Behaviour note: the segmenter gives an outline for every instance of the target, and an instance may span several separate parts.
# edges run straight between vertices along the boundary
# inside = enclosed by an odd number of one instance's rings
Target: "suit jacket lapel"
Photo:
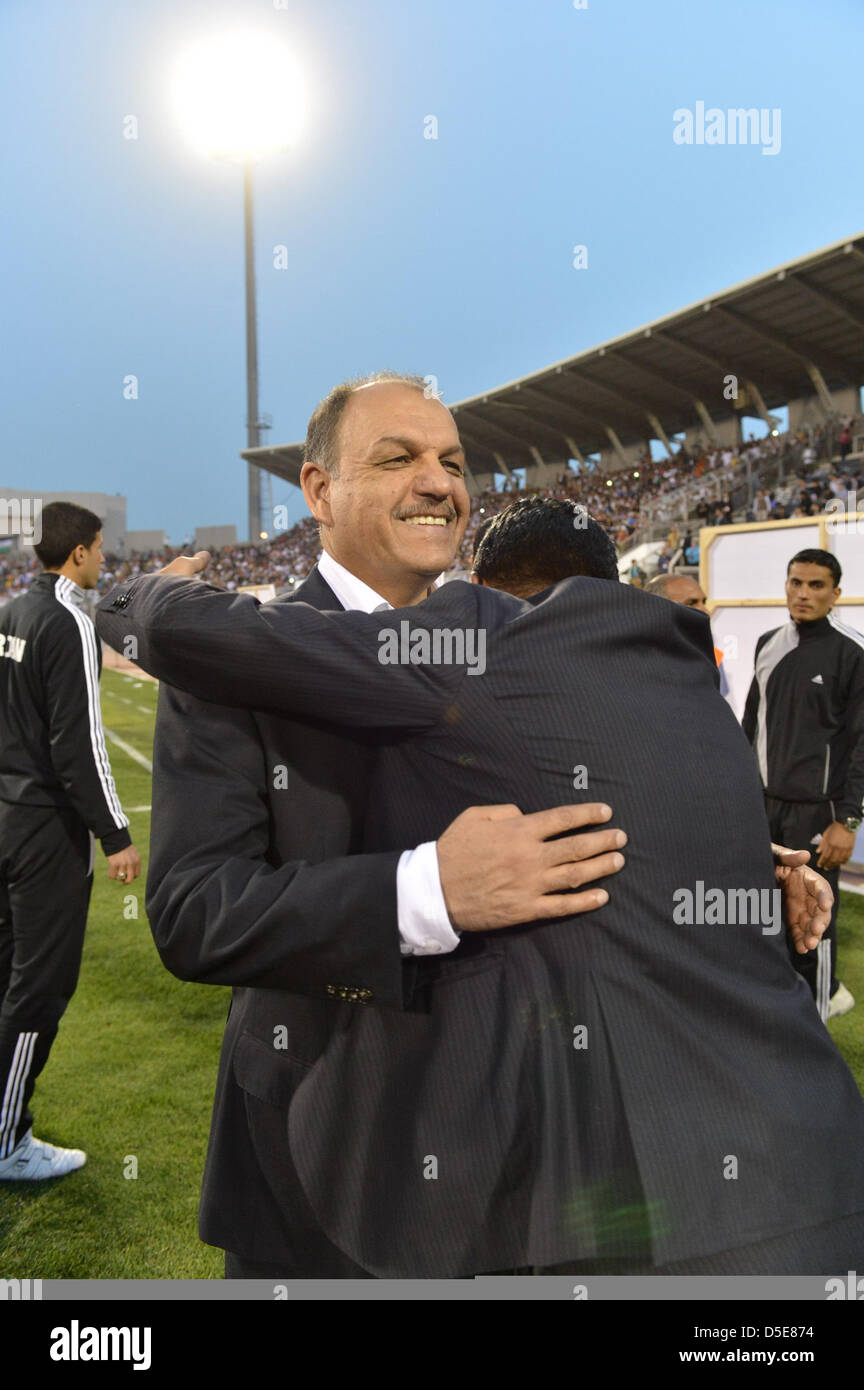
[[[344,607],[321,575],[317,563],[303,581],[290,590],[277,596],[277,600],[289,601],[301,601],[309,604],[319,610],[331,610],[344,611]]]

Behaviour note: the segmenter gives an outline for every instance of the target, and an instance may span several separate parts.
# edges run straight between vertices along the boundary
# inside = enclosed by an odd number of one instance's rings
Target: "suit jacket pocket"
[[[250,1033],[242,1032],[233,1053],[233,1072],[238,1085],[246,1092],[272,1105],[287,1109],[296,1090],[315,1065],[314,1061],[300,1061]]]

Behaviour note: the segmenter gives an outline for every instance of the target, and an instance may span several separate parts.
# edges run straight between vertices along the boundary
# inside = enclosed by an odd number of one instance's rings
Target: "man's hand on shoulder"
[[[184,577],[195,577],[201,573],[210,562],[211,556],[207,550],[200,550],[193,556],[178,556],[166,566],[153,573],[161,575],[174,575]]]
[[[527,922],[559,918],[589,911],[608,901],[606,890],[594,888],[579,893],[583,885],[618,872],[626,861],[618,851],[628,840],[621,829],[609,828],[586,834],[573,833],[587,826],[604,824],[612,815],[611,808],[601,803],[558,807],[524,816],[515,805],[478,806],[469,808],[453,821],[437,842],[439,871],[447,910],[454,928],[463,931],[487,931]]]

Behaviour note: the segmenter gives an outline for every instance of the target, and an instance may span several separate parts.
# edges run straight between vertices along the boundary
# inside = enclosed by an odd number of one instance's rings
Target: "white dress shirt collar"
[[[401,940],[400,949],[403,955],[425,955],[450,952],[459,945],[459,937],[451,925],[441,885],[436,842],[430,841],[400,855],[396,876],[398,929]],[[370,587],[324,551],[317,562],[319,572],[345,610],[360,610],[370,613],[384,609],[391,610],[392,606]],[[442,575],[435,582],[435,588],[444,581]]]
[[[349,611],[358,610],[368,613],[381,610],[382,605],[387,609],[392,609],[392,605],[370,587],[333,558],[328,552],[323,551],[318,561],[318,569],[320,574],[344,608]],[[439,576],[434,582],[433,587],[437,589],[443,581],[443,576]]]

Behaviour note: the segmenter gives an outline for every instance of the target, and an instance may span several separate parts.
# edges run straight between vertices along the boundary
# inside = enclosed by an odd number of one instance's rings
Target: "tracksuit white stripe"
[[[817,948],[816,1002],[819,1014],[823,1022],[827,1020],[830,1001],[831,959],[830,942],[822,939]]]
[[[777,630],[774,634],[762,647],[756,659],[755,674],[759,691],[759,702],[757,714],[757,723],[756,752],[764,788],[769,785],[769,776],[767,745],[768,727],[767,686],[770,677],[776,667],[798,644],[798,632],[794,624],[790,622]]]
[[[97,771],[108,808],[118,828],[126,827],[129,822],[122,810],[110,768],[110,764],[104,742],[99,699],[98,667],[95,643],[95,630],[86,615],[80,612],[72,601],[70,591],[72,581],[61,575],[55,584],[55,596],[72,615],[78,626],[81,640],[88,700],[91,746]]]
[[[841,621],[832,611],[828,615],[828,621],[834,629],[854,642],[859,646],[864,647],[864,635],[857,630]]]
[[[38,1032],[19,1033],[9,1073],[0,1116],[0,1158],[8,1157],[14,1146],[12,1142],[20,1120],[23,1103],[23,1093],[32,1064],[32,1059]]]

